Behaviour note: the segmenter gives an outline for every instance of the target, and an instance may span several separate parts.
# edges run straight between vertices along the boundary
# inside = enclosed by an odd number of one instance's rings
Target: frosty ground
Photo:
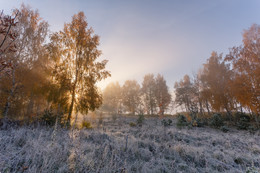
[[[173,125],[169,127],[165,127],[161,125],[161,120],[156,118],[146,118],[142,126],[130,127],[129,122],[136,122],[136,117],[117,117],[117,119],[113,118],[105,118],[100,126],[94,125],[98,120],[92,120],[93,129],[80,129],[68,130],[61,128],[56,129],[44,126],[32,127],[20,127],[0,131],[0,173],[9,172],[117,172],[121,173],[126,172],[189,172],[231,172],[260,171],[260,132],[252,133],[245,131],[239,131],[233,128],[229,132],[225,133],[217,129],[206,127],[196,127],[190,128],[186,127],[181,129],[177,128],[174,121]]]

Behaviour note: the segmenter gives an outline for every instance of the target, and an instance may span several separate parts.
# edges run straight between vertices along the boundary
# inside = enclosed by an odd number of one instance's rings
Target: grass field
[[[161,126],[161,120],[154,118],[146,118],[142,126],[130,127],[129,122],[136,122],[136,118],[132,117],[126,117],[108,118],[103,119],[102,125],[98,126],[94,124],[99,120],[92,120],[93,129],[80,129],[68,130],[60,128],[56,129],[42,126],[36,127],[22,127],[5,130],[0,131],[0,172],[71,172],[116,172],[120,173],[127,172],[187,172],[247,172],[255,172],[260,171],[260,131],[253,134],[246,131],[239,131],[231,128],[227,134],[219,130],[207,127],[190,129],[186,127],[181,129],[177,128],[173,119],[173,126],[167,127]]]

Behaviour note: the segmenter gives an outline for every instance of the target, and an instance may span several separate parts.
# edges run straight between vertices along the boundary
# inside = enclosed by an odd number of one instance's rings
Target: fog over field
[[[129,122],[136,122],[136,117],[120,117],[115,119],[109,118],[104,118],[102,124],[98,124],[98,120],[92,120],[92,124],[96,125],[95,129],[69,130],[38,127],[34,128],[30,127],[15,128],[7,131],[0,131],[0,171],[3,172],[145,172],[232,172],[237,173],[251,170],[256,172],[260,170],[260,132],[253,133],[231,129],[227,134],[220,130],[209,128],[176,128],[175,119],[172,126],[164,127],[161,123],[161,119],[153,118],[146,118],[143,123],[142,127],[130,127]]]

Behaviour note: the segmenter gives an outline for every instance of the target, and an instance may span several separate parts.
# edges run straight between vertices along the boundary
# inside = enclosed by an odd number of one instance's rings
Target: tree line
[[[197,112],[201,114],[216,112],[226,112],[226,115],[231,121],[233,112],[248,113],[254,118],[255,122],[259,124],[260,108],[260,25],[253,24],[251,27],[243,32],[243,44],[237,47],[232,47],[227,55],[219,54],[216,52],[212,52],[211,56],[199,71],[192,77],[186,75],[179,81],[175,83],[175,96],[176,94],[175,103],[179,106],[183,106],[187,112]]]
[[[2,12],[0,18],[0,32],[1,44],[0,51],[1,55],[0,78],[0,116],[5,120],[9,118],[29,119],[34,119],[40,116],[45,110],[50,110],[64,119],[67,124],[70,124],[72,112],[78,112],[87,113],[89,110],[93,111],[102,104],[102,96],[96,84],[97,82],[111,75],[105,68],[107,60],[101,61],[97,61],[102,52],[98,49],[99,42],[99,38],[88,24],[85,16],[83,12],[73,15],[71,22],[64,24],[64,28],[60,31],[56,32],[50,32],[48,23],[40,17],[39,12],[30,8],[29,6],[22,5],[19,9],[14,9],[14,15],[6,15]]]
[[[163,76],[159,74],[156,77],[152,74],[145,74],[141,87],[136,80],[129,80],[125,81],[124,85],[120,86],[118,82],[113,82],[107,85],[103,92],[103,97],[104,101],[101,110],[106,112],[115,114],[119,113],[142,114],[148,114],[152,115],[156,114],[160,115],[164,115],[169,108],[172,98],[165,80]]]
[[[233,112],[245,112],[253,116],[255,121],[259,124],[260,106],[260,25],[254,24],[243,32],[243,42],[240,46],[231,48],[227,56],[221,53],[213,52],[199,71],[191,77],[187,75],[175,83],[173,97],[170,93],[163,75],[146,74],[140,86],[136,80],[127,80],[122,87],[117,82],[109,84],[102,93],[97,87],[96,83],[110,76],[110,72],[105,69],[108,60],[98,61],[102,51],[98,50],[99,38],[88,24],[84,12],[74,14],[70,23],[65,23],[63,30],[56,32],[50,32],[48,22],[42,19],[38,11],[22,4],[19,9],[15,9],[11,15],[0,14],[0,117],[5,119],[10,118],[26,119],[30,120],[39,117],[44,113],[52,112],[63,121],[70,125],[72,113],[81,113],[85,114],[100,107],[102,111],[113,113],[150,114],[164,115],[174,106],[178,109],[182,109],[192,114],[209,115],[215,112],[225,112],[228,119],[232,119]]]
[[[229,53],[225,56],[214,51],[197,73],[192,76],[186,75],[179,81],[175,82],[173,99],[174,107],[194,115],[210,115],[215,112],[225,113],[226,117],[232,120],[233,113],[237,112],[250,114],[254,118],[255,122],[259,123],[260,111],[260,25],[253,24],[251,27],[243,32],[243,44],[237,47],[230,48]],[[126,81],[122,87],[117,83],[112,83],[107,86],[103,92],[104,102],[102,110],[109,112],[114,112],[121,111],[134,113],[138,112],[148,114],[163,114],[169,108],[171,101],[171,96],[163,76],[159,75],[155,78],[153,74],[149,74],[144,77],[141,87],[135,80],[131,81]]]

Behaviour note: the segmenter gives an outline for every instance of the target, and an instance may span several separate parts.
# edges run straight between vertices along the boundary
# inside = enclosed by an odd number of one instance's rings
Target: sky
[[[49,23],[51,32],[55,32],[63,29],[64,22],[70,22],[72,16],[82,10],[87,17],[88,24],[94,29],[95,33],[100,36],[100,44],[99,49],[103,52],[99,60],[108,59],[107,69],[111,72],[112,76],[99,84],[102,89],[110,82],[118,81],[122,86],[125,80],[136,80],[141,84],[145,74],[151,73],[156,74],[160,73],[164,76],[170,89],[172,90],[175,82],[180,80],[185,74],[192,75],[198,71],[210,56],[212,51],[227,54],[229,49],[234,46],[238,46],[242,44],[242,34],[244,29],[248,29],[253,23],[260,24],[260,0],[165,0],[71,0],[0,0],[0,9],[9,14],[11,9],[19,7],[23,3],[30,6],[34,9],[38,9],[41,17]]]

